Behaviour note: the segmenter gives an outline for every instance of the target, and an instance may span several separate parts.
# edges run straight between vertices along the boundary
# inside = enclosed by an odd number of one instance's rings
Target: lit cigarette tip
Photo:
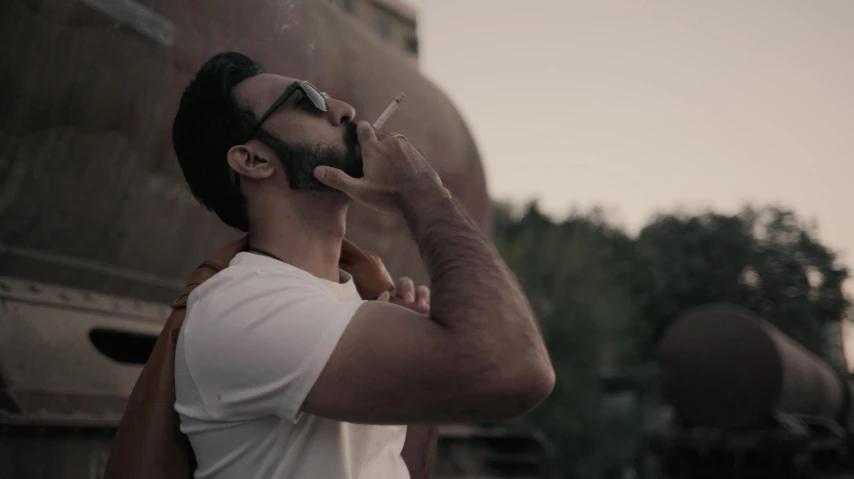
[[[406,97],[406,93],[400,93],[390,104],[386,109],[375,122],[372,127],[376,130],[380,129],[383,125],[395,111],[399,106],[402,100]]]

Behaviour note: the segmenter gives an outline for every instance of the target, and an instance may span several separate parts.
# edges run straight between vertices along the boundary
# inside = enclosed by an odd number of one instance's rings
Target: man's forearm
[[[436,426],[422,425],[409,425],[407,428],[405,443],[401,455],[409,471],[411,479],[426,479],[433,464],[437,452],[438,430]]]
[[[404,215],[418,245],[431,279],[431,318],[474,343],[469,345],[474,352],[499,351],[522,363],[537,364],[550,368],[544,345],[529,304],[517,281],[490,242],[459,208],[448,190],[438,185],[428,184],[422,190],[405,192],[402,202]]]

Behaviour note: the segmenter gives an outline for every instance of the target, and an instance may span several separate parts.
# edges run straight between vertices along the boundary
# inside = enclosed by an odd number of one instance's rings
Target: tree
[[[603,413],[600,379],[604,372],[638,363],[638,345],[645,341],[644,324],[636,318],[642,302],[636,293],[633,241],[621,231],[608,225],[598,212],[587,215],[574,215],[559,223],[554,222],[540,212],[534,202],[520,214],[514,214],[508,205],[496,206],[494,234],[496,246],[523,286],[540,321],[558,378],[555,390],[547,401],[523,421],[546,432],[560,452],[561,469],[566,473],[574,469],[580,459],[596,455],[600,438],[613,427],[619,427],[608,414]]]
[[[816,354],[826,357],[824,327],[827,321],[842,321],[849,304],[842,291],[842,286],[848,275],[847,269],[837,263],[836,255],[815,238],[815,226],[806,224],[792,212],[778,207],[771,207],[758,210],[748,207],[739,214],[730,216],[712,213],[694,216],[672,214],[659,216],[642,230],[636,242],[639,259],[650,273],[649,292],[642,316],[650,330],[651,348],[658,341],[667,327],[685,310],[713,302],[729,302],[746,307],[768,320]]]
[[[597,476],[606,463],[607,437],[628,437],[639,430],[631,415],[620,416],[607,409],[602,379],[612,373],[620,374],[648,360],[663,332],[686,310],[714,302],[731,302],[751,309],[818,354],[825,355],[823,324],[842,319],[849,304],[841,291],[848,274],[847,269],[838,264],[835,254],[815,239],[815,227],[798,219],[793,212],[779,208],[745,209],[738,215],[707,213],[699,215],[669,214],[656,216],[634,239],[610,224],[600,210],[572,215],[557,223],[540,212],[535,202],[518,212],[505,203],[495,207],[494,240],[499,252],[520,280],[539,319],[558,378],[553,396],[522,421],[546,432],[558,450],[563,474],[577,474],[584,462],[588,473]]]

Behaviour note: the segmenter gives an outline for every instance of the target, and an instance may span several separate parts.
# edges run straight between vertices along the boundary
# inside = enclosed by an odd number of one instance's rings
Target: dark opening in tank
[[[95,328],[89,331],[89,337],[92,343],[98,351],[113,360],[121,363],[143,365],[147,362],[158,337],[154,335],[103,328]]]

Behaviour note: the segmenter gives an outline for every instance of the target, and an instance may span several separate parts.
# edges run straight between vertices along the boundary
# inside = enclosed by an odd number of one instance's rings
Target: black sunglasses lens
[[[327,111],[327,107],[325,99],[321,92],[317,90],[314,86],[306,82],[303,85],[303,89],[306,94],[312,102],[319,110],[323,111]]]

